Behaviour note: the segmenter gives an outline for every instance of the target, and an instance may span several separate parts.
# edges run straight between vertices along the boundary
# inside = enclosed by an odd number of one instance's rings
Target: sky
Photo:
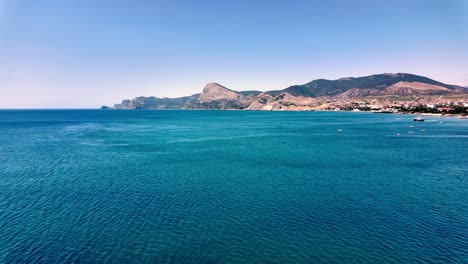
[[[351,76],[355,77],[381,73],[407,72],[426,76],[447,83],[468,86],[468,0],[327,0],[250,1],[189,0],[0,0],[0,108],[94,108],[119,102],[124,99],[142,96],[175,97],[199,93],[207,82],[216,82],[235,90],[269,90],[282,89],[295,84],[303,84],[318,78],[333,79]]]

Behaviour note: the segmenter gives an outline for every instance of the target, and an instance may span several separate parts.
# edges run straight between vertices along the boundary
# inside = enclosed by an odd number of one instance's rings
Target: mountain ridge
[[[461,86],[447,84],[422,76],[406,73],[385,73],[359,77],[346,77],[334,80],[317,79],[302,85],[293,85],[283,89],[262,92],[253,90],[243,91],[235,91],[215,82],[208,83],[199,94],[175,98],[139,97],[124,100],[119,104],[114,105],[113,109],[237,109],[260,110],[292,110],[311,109],[326,105],[328,101],[343,100],[349,100],[354,98],[377,97],[422,97],[464,94],[468,93],[468,89]]]

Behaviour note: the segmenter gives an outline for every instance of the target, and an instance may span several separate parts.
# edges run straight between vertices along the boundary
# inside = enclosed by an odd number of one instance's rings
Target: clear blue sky
[[[360,76],[386,72],[408,72],[427,76],[447,83],[468,85],[468,0],[358,0],[250,1],[108,0],[0,0],[0,108],[95,107],[105,104],[110,105],[123,99],[146,95],[175,97],[199,92],[207,82],[215,81],[235,90],[260,90],[281,89],[294,84],[302,84],[318,78],[334,79],[349,76]]]

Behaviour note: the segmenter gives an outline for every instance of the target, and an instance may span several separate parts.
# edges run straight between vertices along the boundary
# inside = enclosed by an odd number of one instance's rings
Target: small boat
[[[423,122],[425,119],[421,117],[417,117],[412,120],[415,122]]]

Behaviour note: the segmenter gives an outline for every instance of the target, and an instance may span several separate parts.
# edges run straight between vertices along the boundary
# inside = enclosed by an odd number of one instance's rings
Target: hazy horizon
[[[216,1],[140,1],[136,3],[128,0],[110,1],[70,1],[65,4],[57,0],[36,1],[20,0],[0,0],[0,85],[3,99],[0,103],[0,108],[94,108],[104,105],[111,105],[125,99],[141,96],[176,97],[199,93],[207,82],[216,82],[234,90],[277,90],[296,84],[303,84],[318,78],[333,79],[364,76],[388,72],[392,73],[403,72],[421,75],[449,84],[468,86],[468,50],[468,2],[462,0],[444,1],[440,0],[386,1],[361,0],[357,1],[292,1],[277,4],[267,1],[220,3]]]

